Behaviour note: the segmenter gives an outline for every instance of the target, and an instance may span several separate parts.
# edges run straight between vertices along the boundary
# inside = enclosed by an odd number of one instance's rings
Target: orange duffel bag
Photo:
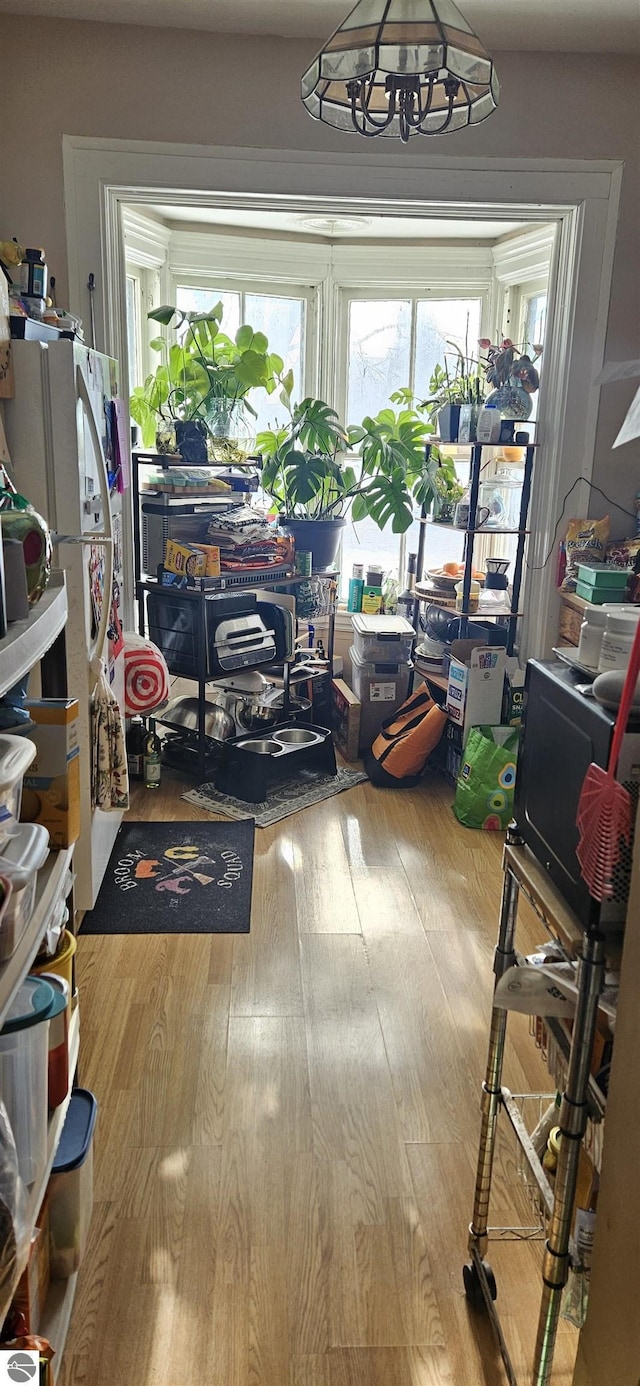
[[[447,713],[431,699],[426,683],[422,683],[405,703],[382,723],[382,728],[371,748],[364,758],[365,767],[372,783],[379,787],[412,787],[419,782],[429,756],[440,740],[447,721]]]

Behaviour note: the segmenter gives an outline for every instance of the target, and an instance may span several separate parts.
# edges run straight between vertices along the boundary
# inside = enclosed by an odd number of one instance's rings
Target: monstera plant
[[[348,514],[356,522],[368,516],[382,529],[389,525],[398,535],[407,530],[413,521],[415,504],[429,506],[437,494],[434,479],[441,460],[435,448],[426,457],[426,446],[433,428],[417,409],[411,391],[399,391],[391,399],[400,408],[382,410],[376,417],[366,417],[361,425],[344,428],[337,415],[324,401],[311,397],[293,405],[290,392],[294,382],[290,374],[283,380],[280,396],[289,413],[289,422],[277,430],[268,430],[258,435],[256,446],[265,459],[262,480],[263,487],[279,509],[281,519],[293,535],[299,548],[312,553],[315,568],[328,568],[334,562]]]

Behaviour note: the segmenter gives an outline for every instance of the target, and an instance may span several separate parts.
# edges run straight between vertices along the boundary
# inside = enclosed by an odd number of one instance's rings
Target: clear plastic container
[[[97,1113],[97,1100],[89,1090],[76,1088],[73,1092],[53,1168],[48,1190],[50,1227],[50,1271],[53,1279],[67,1279],[77,1271],[82,1261],[93,1207],[93,1137]]]
[[[69,1089],[69,1045],[68,1041],[69,1003],[70,996],[68,984],[64,979],[52,973],[39,974],[43,980],[49,983],[55,994],[54,1004],[49,1015],[48,1070],[48,1106],[51,1111],[61,1105],[66,1099]]]
[[[40,1177],[46,1165],[48,1112],[48,1019],[55,1002],[55,994],[52,987],[40,978],[28,976],[21,985],[13,1001],[0,1036],[0,1089],[15,1139],[20,1174],[25,1184],[30,1185]]]
[[[581,626],[577,657],[582,664],[597,670],[600,657],[606,622],[608,614],[603,605],[590,608],[586,608]]]
[[[19,818],[24,775],[36,756],[36,745],[26,737],[0,733],[0,852],[11,835]]]
[[[395,711],[405,700],[408,693],[410,665],[399,662],[372,662],[364,660],[355,646],[351,646],[352,682],[353,690],[361,704],[360,749],[368,749],[379,732],[383,721]]]
[[[383,615],[371,615],[358,612],[353,614],[352,623],[354,634],[354,646],[363,660],[404,663],[410,661],[415,632],[413,626],[403,616]]]
[[[622,608],[608,608],[606,622],[598,664],[598,672],[627,668],[637,624],[640,617],[640,606],[635,612],[626,607]]]
[[[37,884],[37,873],[46,862],[49,852],[49,831],[41,824],[19,824],[15,836],[5,842],[0,853],[0,872],[10,880],[13,888],[11,898],[0,923],[0,963],[12,956],[29,924],[33,910]]]

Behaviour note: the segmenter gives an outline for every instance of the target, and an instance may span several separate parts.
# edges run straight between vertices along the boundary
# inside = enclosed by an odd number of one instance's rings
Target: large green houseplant
[[[292,375],[284,379],[280,397],[289,411],[289,421],[282,428],[259,433],[256,445],[264,460],[262,486],[278,507],[281,518],[294,535],[298,547],[312,553],[315,568],[328,568],[334,563],[347,514],[356,522],[368,516],[382,529],[390,523],[394,533],[404,533],[413,522],[415,503],[429,507],[438,494],[435,479],[439,467],[447,465],[434,448],[427,460],[426,445],[434,429],[416,407],[411,391],[399,391],[391,399],[400,408],[383,410],[375,417],[366,417],[360,426],[344,428],[335,412],[323,401],[309,397],[296,405],[291,402]]]
[[[168,305],[152,310],[147,317],[167,327],[173,327],[180,339],[171,345],[160,335],[149,344],[162,358],[155,372],[132,392],[130,406],[132,418],[141,426],[144,447],[153,446],[158,428],[169,423],[197,425],[211,437],[213,455],[230,462],[243,451],[241,442],[250,438],[246,415],[256,416],[248,397],[250,390],[262,387],[270,394],[279,382],[284,368],[282,359],[276,353],[270,353],[267,336],[248,325],[241,325],[233,339],[222,331],[223,306],[220,302],[206,313],[186,312]]]

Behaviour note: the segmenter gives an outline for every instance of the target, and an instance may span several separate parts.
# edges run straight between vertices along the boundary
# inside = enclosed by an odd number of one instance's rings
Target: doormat
[[[251,822],[236,823],[146,822],[125,822],[119,830],[94,910],[84,915],[82,934],[213,933],[249,933],[250,925],[254,838],[254,828]]]
[[[319,775],[316,771],[302,770],[294,777],[278,782],[263,803],[255,804],[218,792],[213,783],[205,783],[197,789],[186,792],[182,797],[187,801],[206,811],[220,813],[228,817],[239,820],[254,819],[257,827],[268,827],[300,810],[311,806],[351,788],[369,778],[364,772],[339,768],[336,775]]]

